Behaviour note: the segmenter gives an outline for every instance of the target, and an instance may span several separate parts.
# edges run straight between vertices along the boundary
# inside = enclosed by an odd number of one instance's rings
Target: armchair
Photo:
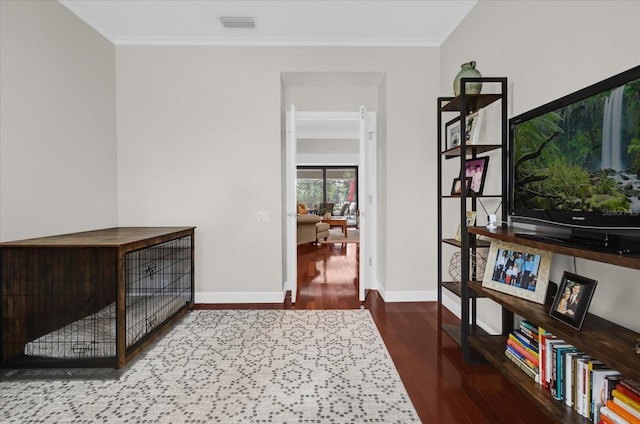
[[[321,240],[322,239],[326,240],[329,235],[329,224],[321,222],[321,216],[310,214],[300,214],[297,218],[297,245],[308,243],[313,243]]]

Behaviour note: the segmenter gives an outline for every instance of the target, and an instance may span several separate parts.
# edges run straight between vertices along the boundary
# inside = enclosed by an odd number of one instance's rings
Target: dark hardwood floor
[[[195,309],[351,309],[363,307],[369,309],[387,347],[408,393],[423,423],[513,423],[538,424],[553,422],[515,386],[490,365],[465,365],[460,351],[455,342],[438,328],[437,318],[438,306],[437,302],[395,303],[385,303],[376,291],[369,292],[363,305],[357,300],[357,257],[355,244],[331,244],[327,245],[304,245],[298,247],[298,297],[294,306],[288,297],[283,304],[254,304],[196,305]],[[443,307],[443,323],[455,323],[458,319]]]

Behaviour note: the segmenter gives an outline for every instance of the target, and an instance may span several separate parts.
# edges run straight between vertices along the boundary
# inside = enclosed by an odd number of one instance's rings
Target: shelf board
[[[455,294],[459,297],[462,297],[462,291],[461,282],[447,281],[440,284],[449,291]],[[470,290],[469,297],[482,298],[487,297],[482,293],[478,293]]]
[[[461,323],[455,324],[445,324],[441,326],[442,330],[446,333],[459,345],[461,345]],[[469,332],[470,336],[479,337],[488,336],[488,333],[477,325],[473,326],[470,326],[470,330]]]
[[[539,304],[483,287],[480,282],[470,282],[469,287],[471,291],[481,294],[489,298],[548,331],[563,340],[578,347],[586,353],[602,361],[612,368],[631,378],[640,378],[640,357],[634,349],[640,334],[592,314],[587,314],[581,331],[575,330],[562,322],[549,316],[550,306]]]
[[[465,102],[469,113],[470,112],[475,111],[499,100],[503,97],[502,94],[466,94],[465,97],[466,97]],[[442,106],[441,111],[450,112],[457,112],[461,111],[462,105],[462,96],[460,95],[453,98],[447,103]]]
[[[498,144],[470,144],[466,145],[464,150],[467,155],[473,154],[484,153],[502,148],[502,145]],[[442,152],[446,159],[456,158],[461,156],[462,152],[462,146],[458,146],[450,149],[448,149]]]
[[[490,246],[490,241],[484,240],[476,240],[478,241],[474,244],[472,240],[469,247],[484,248],[489,248]],[[461,242],[458,241],[452,238],[446,238],[441,240],[443,241],[441,242],[457,247],[461,248]]]
[[[446,289],[460,297],[462,296],[462,293],[461,282],[449,281],[451,282],[443,282],[441,283],[442,287],[446,288]]]
[[[624,267],[640,270],[640,255],[621,255],[591,250],[570,246],[550,243],[517,236],[518,229],[501,227],[494,230],[490,230],[485,227],[467,227],[468,232],[479,235],[488,237],[495,239],[519,244],[537,248],[555,253],[582,258]],[[521,232],[527,232],[527,230],[522,229]]]
[[[549,392],[522,371],[505,356],[506,336],[470,336],[469,341],[470,345],[483,355],[490,363],[517,386],[526,393],[531,400],[540,406],[545,413],[556,422],[567,423],[589,423],[588,419],[579,415],[572,409],[561,402],[554,399]]]
[[[488,194],[476,195],[472,193],[468,194],[467,194],[466,198],[468,199],[475,198],[501,198],[502,196],[498,194]],[[443,198],[459,199],[462,197],[459,195],[444,195],[440,197]]]

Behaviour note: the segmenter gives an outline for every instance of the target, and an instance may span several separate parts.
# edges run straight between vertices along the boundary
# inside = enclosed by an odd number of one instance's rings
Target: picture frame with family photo
[[[491,289],[544,305],[549,283],[549,273],[552,255],[550,252],[513,243],[493,240],[490,246],[482,286]]]
[[[483,157],[480,157],[466,160],[465,165],[464,176],[467,178],[471,178],[470,190],[476,195],[480,195],[483,193],[488,167],[489,159],[488,155]]]

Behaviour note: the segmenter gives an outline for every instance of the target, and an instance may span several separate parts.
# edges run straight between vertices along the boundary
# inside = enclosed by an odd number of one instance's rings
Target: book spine
[[[521,331],[519,330],[514,330],[512,334],[522,343],[524,347],[525,347],[529,350],[537,354],[538,354],[538,348],[536,342],[535,344],[535,340],[529,337]]]
[[[514,347],[508,344],[507,344],[506,348],[519,359],[526,363],[534,372],[539,373],[539,368],[522,354],[522,353],[518,352]]]
[[[540,384],[544,386],[544,359],[543,355],[544,345],[544,340],[547,334],[546,329],[545,331],[542,327],[538,327],[538,350],[539,354],[538,367],[540,371]]]
[[[561,397],[559,396],[557,382],[558,382],[559,374],[560,370],[558,368],[558,364],[557,360],[558,352],[554,346],[551,353],[552,361],[552,370],[550,386],[550,392],[552,397],[557,400],[561,400]]]
[[[630,379],[623,379],[621,382],[622,385],[629,389],[630,392],[635,393],[640,399],[640,383],[634,380]]]
[[[625,420],[609,408],[607,407],[602,407],[601,412],[602,416],[607,418],[614,424],[630,424]]]
[[[571,408],[573,405],[573,363],[572,359],[574,355],[573,356],[570,351],[565,358],[565,373],[564,380],[565,384],[564,389],[565,397],[564,395],[565,405]]]
[[[580,381],[579,374],[580,376],[579,362],[580,358],[585,355],[576,356],[573,361],[573,378],[572,385],[573,383],[572,392],[572,398],[573,408],[577,413],[578,409],[578,394],[580,389],[579,382]]]
[[[605,386],[607,382],[607,377],[620,375],[616,370],[610,369],[604,369],[602,370],[595,370],[592,375],[592,384],[591,413],[592,420],[596,423],[600,416],[600,408],[606,404]]]
[[[529,368],[524,362],[520,360],[513,354],[508,350],[505,350],[505,355],[524,372],[529,376],[535,381],[537,382],[539,375]]]
[[[577,351],[569,351],[565,354],[564,363],[565,373],[564,382],[565,404],[569,407],[575,409],[575,370],[576,360],[579,355],[584,355],[584,352],[580,352],[576,350]]]
[[[629,389],[629,387],[624,385],[621,381],[616,387],[617,390],[628,397],[632,400],[640,404],[640,395],[636,395],[633,391]]]
[[[523,341],[514,334],[517,330],[512,333],[511,332],[508,339],[512,340],[519,345],[531,355],[534,359],[534,361],[537,361],[539,357],[538,353],[533,347],[531,344]]]
[[[565,395],[564,384],[565,386],[565,364],[564,359],[566,353],[578,350],[572,346],[559,346],[555,349],[556,353],[555,355],[556,377],[556,400],[563,400]]]
[[[571,349],[575,350],[574,347],[567,344],[554,344],[551,348],[551,364],[552,370],[551,374],[550,392],[553,398],[557,400],[563,400],[563,392],[562,388],[564,373],[562,363],[563,354],[566,350]]]
[[[637,410],[628,405],[623,403],[620,399],[614,397],[613,402],[613,403],[617,405],[622,409],[632,416],[637,420],[640,420],[640,411]]]
[[[587,416],[592,422],[594,417],[594,410],[593,406],[594,402],[594,398],[598,397],[594,391],[596,386],[594,384],[595,376],[597,372],[597,368],[593,368],[593,363],[589,363],[589,388],[587,391]]]
[[[606,407],[630,424],[640,424],[640,420],[637,419],[632,415],[627,412],[621,407],[612,400],[608,400]]]
[[[520,327],[523,328],[525,328],[533,333],[537,334],[535,335],[539,334],[540,330],[540,327],[537,326],[530,322],[526,320],[522,320],[520,323]]]
[[[627,396],[616,389],[615,388],[612,392],[613,397],[619,399],[626,404],[635,409],[640,411],[640,403],[636,402]]]
[[[565,342],[552,336],[550,338],[546,338],[545,343],[545,348],[544,346],[545,351],[544,355],[545,355],[544,363],[545,377],[545,383],[543,387],[550,391],[551,374],[552,370],[551,351],[551,345],[563,343]]]
[[[536,329],[536,331],[534,331],[527,327],[522,325],[522,323],[521,322],[520,331],[521,333],[530,339],[534,341],[537,341],[538,337],[538,333]]]
[[[578,389],[576,395],[576,411],[581,415],[586,417],[586,391],[588,388],[586,374],[587,376],[588,366],[586,362],[591,358],[588,357],[582,357],[578,362],[578,369],[577,367],[578,375],[577,374]]]
[[[609,368],[600,361],[594,360],[590,360],[587,364],[586,380],[585,397],[585,416],[591,420],[592,420],[592,411],[591,406],[593,386],[593,382],[592,375],[594,370],[605,369]]]
[[[530,361],[535,363],[537,360],[537,358],[530,354],[522,345],[518,344],[519,343],[511,338],[507,340],[507,344],[511,346],[517,351]]]
[[[603,403],[606,404],[606,400],[613,399],[613,390],[617,388],[617,386],[624,377],[618,373],[617,375],[613,375],[605,377],[605,381],[603,391]]]
[[[604,424],[614,424],[614,422],[609,418],[603,415],[600,415],[600,419],[599,423]]]

